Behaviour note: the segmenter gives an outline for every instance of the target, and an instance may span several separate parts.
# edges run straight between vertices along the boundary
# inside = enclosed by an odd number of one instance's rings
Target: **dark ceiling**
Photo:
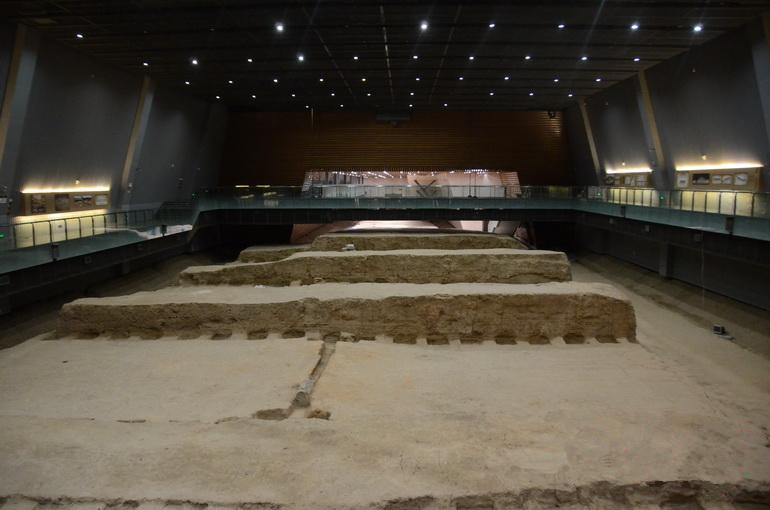
[[[572,0],[490,1],[481,0],[420,2],[403,0],[307,1],[179,0],[44,0],[2,2],[0,14],[35,27],[51,38],[76,48],[102,61],[139,73],[148,73],[160,83],[224,102],[233,109],[294,110],[309,107],[324,110],[403,110],[412,105],[415,110],[475,110],[564,109],[572,100],[569,95],[586,96],[728,30],[747,23],[770,8],[770,1],[668,1]],[[700,33],[693,30],[696,24],[703,24]]]

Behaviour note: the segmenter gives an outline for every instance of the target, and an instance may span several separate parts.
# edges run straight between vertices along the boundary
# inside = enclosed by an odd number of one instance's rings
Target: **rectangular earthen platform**
[[[317,331],[324,335],[348,333],[359,339],[373,339],[375,335],[386,335],[401,343],[410,343],[421,337],[434,344],[446,343],[453,337],[470,342],[493,338],[499,343],[513,343],[518,340],[538,343],[555,337],[572,338],[596,337],[600,341],[612,341],[617,338],[635,339],[635,316],[630,302],[614,288],[605,284],[560,282],[540,284],[387,284],[371,283],[339,284],[331,283],[292,287],[217,286],[175,287],[118,297],[80,299],[64,306],[59,316],[58,335],[107,335],[118,337],[137,335],[153,339],[165,334],[192,338],[204,334],[227,335],[233,332],[245,332],[252,337],[263,337],[268,332],[282,332],[286,336],[301,336],[308,331]]]
[[[315,251],[338,251],[351,244],[358,250],[372,251],[408,249],[483,249],[494,248],[527,249],[522,243],[511,237],[485,233],[431,233],[425,232],[413,233],[395,232],[375,233],[369,232],[363,233],[339,232],[319,236],[311,243],[310,250]]]
[[[252,246],[240,252],[238,261],[252,263],[259,263],[280,260],[298,252],[304,251],[308,249],[310,245],[278,245],[274,246]]]
[[[180,283],[190,285],[254,285],[285,286],[297,282],[307,285],[320,282],[437,283],[487,282],[494,283],[540,283],[571,280],[569,262],[564,253],[548,251],[505,249],[492,249],[356,251],[336,252],[308,252],[296,253],[282,260],[255,264],[243,263],[190,267],[180,274]]]

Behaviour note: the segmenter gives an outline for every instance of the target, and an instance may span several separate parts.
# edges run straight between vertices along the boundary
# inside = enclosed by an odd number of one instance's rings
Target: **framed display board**
[[[761,188],[761,168],[749,168],[747,169],[714,169],[679,171],[676,172],[676,187],[679,189],[698,190],[720,190],[759,191]]]
[[[103,191],[91,192],[87,191],[78,191],[74,192],[56,192],[24,193],[24,205],[25,213],[29,215],[84,211],[98,209],[105,209],[109,207],[109,191]]]
[[[605,181],[610,186],[624,187],[647,188],[651,187],[651,174],[647,172],[641,172],[639,173],[607,174]]]

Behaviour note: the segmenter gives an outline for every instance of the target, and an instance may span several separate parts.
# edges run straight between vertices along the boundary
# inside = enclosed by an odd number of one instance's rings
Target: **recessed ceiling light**
[[[504,79],[504,80],[508,81],[510,78],[509,76],[505,76]]]
[[[531,60],[532,57],[529,55],[527,55],[523,58],[526,60]]]
[[[342,108],[344,108],[344,104],[342,104],[338,105]]]
[[[295,92],[294,94],[293,92],[291,95],[292,98],[295,98],[296,96]]]
[[[185,83],[184,81],[185,85],[190,85],[190,81],[185,81]]]
[[[427,30],[429,26],[427,22],[428,21],[423,21],[420,26],[420,29],[423,31]]]
[[[364,77],[362,77],[361,80],[362,82],[366,82],[366,78]]]
[[[357,61],[359,58],[357,55],[355,55],[352,57],[354,58],[352,59]]]
[[[221,98],[219,97],[221,96],[217,95],[216,94],[215,99],[219,100]]]
[[[559,29],[563,29],[565,28],[565,24],[560,24],[556,27]]]
[[[274,78],[273,81],[273,82],[277,84],[279,82],[278,78]]]
[[[449,105],[446,103],[444,103],[443,106],[446,107]]]
[[[631,26],[630,24],[630,29],[634,31],[638,30],[640,26],[638,23],[634,22]]]
[[[256,95],[253,94],[251,97],[254,99],[256,99]]]
[[[496,24],[493,22],[494,23],[489,23],[488,27],[491,29],[495,28]]]
[[[602,78],[600,77],[598,77],[594,80],[597,82],[601,82],[602,80]]]
[[[409,107],[411,108],[414,106],[411,104],[409,104]]]
[[[635,62],[639,62],[641,60],[640,57],[634,57],[633,60]]]
[[[333,92],[330,93],[331,97],[334,97],[335,95],[335,93]]]
[[[84,37],[85,36],[81,33],[78,33],[75,35],[77,39],[83,39]]]
[[[535,93],[533,92],[529,92],[529,96],[531,97],[535,95]]]
[[[410,92],[410,96],[414,96],[414,92]]]
[[[254,62],[253,61],[253,59],[251,58],[247,58],[247,62],[250,63]]]
[[[559,82],[559,78],[557,77],[553,79],[554,83],[558,83]]]
[[[489,92],[490,97],[491,96],[494,96],[494,92]]]
[[[588,56],[583,56],[579,59],[582,61],[586,61],[588,60]]]
[[[412,59],[413,58],[415,60],[419,58],[418,55],[413,55]]]
[[[144,62],[141,64],[145,67],[148,67],[149,65],[149,63],[148,62]]]
[[[464,77],[460,76],[459,78],[458,76],[458,80],[462,81],[463,79],[464,81]]]
[[[190,61],[191,65],[198,65],[198,59],[194,57],[192,57]]]
[[[319,78],[319,82],[324,82],[324,78]]]
[[[420,77],[416,77],[415,80],[416,81],[420,81]]]
[[[367,93],[367,97],[371,97],[371,93]]]
[[[696,24],[693,28],[693,31],[696,32],[701,32],[703,29],[703,25],[699,23],[700,24]]]
[[[282,32],[284,31],[284,27],[283,23],[279,22],[275,24],[275,30],[278,32]]]
[[[297,55],[297,59],[299,62],[303,62],[304,60],[304,56],[303,54],[299,54]]]
[[[472,61],[476,58],[472,55],[467,58],[470,60]]]
[[[568,93],[568,97],[571,98],[573,97],[573,93],[569,92],[571,93]]]
[[[308,109],[309,109],[309,105],[305,105],[305,108]]]

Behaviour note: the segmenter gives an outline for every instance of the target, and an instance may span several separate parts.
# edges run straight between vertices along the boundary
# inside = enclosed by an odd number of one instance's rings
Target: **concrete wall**
[[[143,78],[97,62],[78,52],[41,38],[33,29],[25,28],[23,60],[15,83],[6,80],[4,69],[15,65],[3,56],[12,53],[13,33],[7,38],[4,29],[0,28],[0,81],[14,100],[8,107],[11,121],[0,151],[1,184],[8,186],[14,201],[13,213],[22,214],[22,190],[26,187],[43,187],[82,186],[110,186],[112,209],[155,207],[166,201],[189,200],[191,192],[199,186],[210,186],[216,182],[226,127],[226,110],[224,106],[203,101],[179,92],[152,87],[148,101],[142,102]],[[127,182],[132,186],[122,189],[123,174],[133,134],[136,148]],[[142,111],[149,120],[144,124],[137,121]]]
[[[757,20],[754,24],[735,30],[645,70],[665,163],[653,180],[659,188],[674,182],[675,165],[702,164],[701,156],[705,154],[709,163],[757,161],[765,165],[764,190],[770,189],[770,47],[761,20]],[[650,137],[645,134],[645,125],[649,119],[639,98],[639,83],[637,77],[633,77],[590,97],[586,101],[600,163],[603,168],[620,168],[624,161],[630,166],[653,166],[655,159]],[[581,147],[572,143],[571,153],[576,169],[575,176],[580,183],[590,184],[590,160],[583,157]],[[581,123],[566,122],[571,140],[586,136]],[[576,115],[577,107],[569,108],[567,118]]]
[[[13,44],[15,33],[15,26],[4,24],[0,24],[0,104],[2,104],[7,81],[10,64],[11,55],[13,48]]]

